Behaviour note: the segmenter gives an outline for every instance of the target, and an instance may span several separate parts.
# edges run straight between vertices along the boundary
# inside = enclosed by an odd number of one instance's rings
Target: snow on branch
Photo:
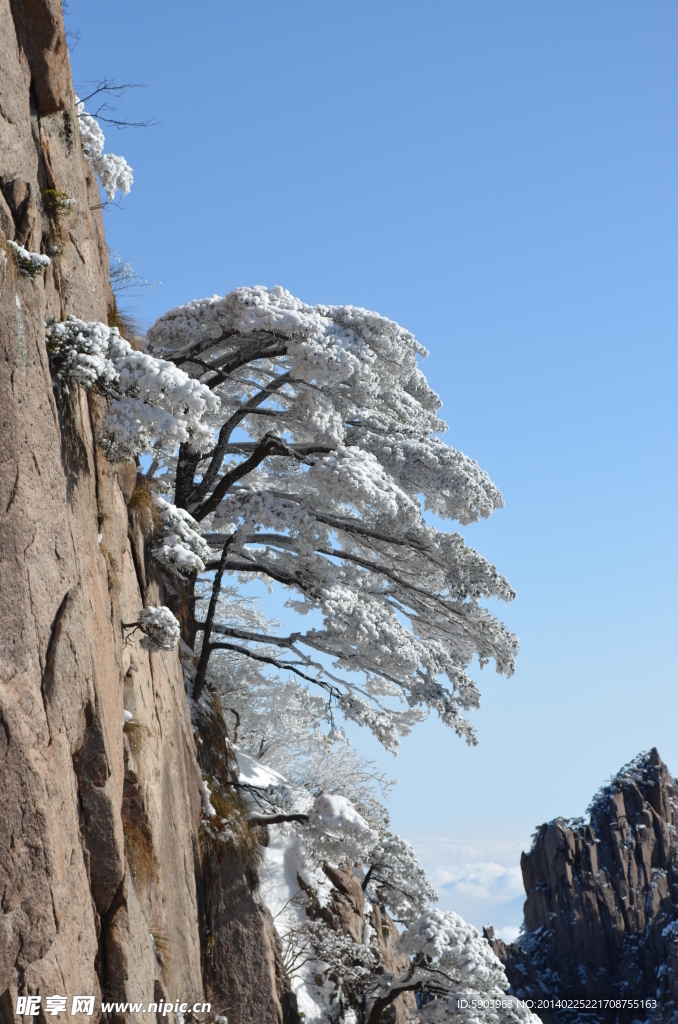
[[[347,798],[341,795],[319,794],[314,801],[313,807],[309,815],[310,824],[318,828],[351,833],[359,836],[373,835],[366,821],[355,809]]]
[[[421,915],[438,896],[426,878],[425,872],[420,868],[414,848],[404,839],[387,831],[379,839],[369,853],[369,866],[363,882],[363,890],[370,901],[386,907],[397,921],[409,923]]]
[[[141,646],[150,649],[172,650],[178,644],[180,636],[180,626],[178,621],[167,606],[147,607],[140,614],[140,628],[145,634]]]
[[[115,362],[132,349],[120,336],[118,330],[97,322],[85,323],[70,315],[65,322],[58,322],[55,316],[45,321],[47,347],[52,375],[58,383],[67,389],[70,382],[89,388],[98,387],[104,391],[117,384],[119,377]]]
[[[211,549],[222,553],[206,564],[216,589],[236,575],[241,584],[256,580],[286,588],[289,607],[301,613],[319,612],[311,627],[284,635],[232,628],[198,603],[205,616],[194,624],[202,643],[195,694],[205,685],[208,660],[220,650],[249,658],[316,683],[325,693],[328,705],[370,729],[389,750],[432,710],[470,744],[476,741],[465,713],[479,706],[479,689],[467,670],[475,658],[481,667],[492,660],[501,674],[512,675],[519,642],[485,606],[489,598],[510,601],[515,595],[508,581],[456,533],[436,529],[424,519],[425,511],[466,524],[485,518],[502,505],[501,494],[478,463],[441,441],[445,425],[439,416],[440,402],[418,365],[427,352],[411,333],[385,317],[361,308],[306,304],[282,289],[257,286],[190,303],[164,314],[147,333],[149,348],[158,358],[169,359],[221,400],[217,412],[205,411],[215,440],[209,452],[185,443],[169,478],[174,484],[174,503],[204,524]]]
[[[332,710],[299,683],[270,677],[253,661],[216,651],[209,669],[210,700],[217,695],[226,720],[232,723],[240,789],[250,809],[248,824],[269,829],[260,869],[261,897],[272,913],[281,941],[283,959],[295,981],[300,1009],[319,1020],[353,1020],[351,1007],[364,1007],[366,1023],[383,1024],[392,1017],[393,1005],[403,993],[416,993],[420,1024],[537,1024],[537,1020],[506,995],[508,984],[503,968],[485,938],[456,914],[431,909],[437,898],[409,843],[388,830],[388,814],[375,798],[372,787],[382,781],[352,749],[341,731],[332,725]],[[216,599],[217,619],[234,633],[265,636],[275,628],[254,602],[229,583]],[[362,886],[365,899],[362,934],[347,934],[333,919],[337,870]],[[386,913],[405,929],[396,947],[407,957],[398,974],[388,973],[375,928],[382,934]],[[209,591],[209,583],[197,581],[197,596]],[[285,515],[285,509],[267,509],[266,516]]]
[[[350,1019],[350,1006],[364,1006],[369,1024],[382,1024],[391,1018],[389,1008],[404,992],[417,993],[420,1024],[537,1024],[537,1020],[506,995],[508,984],[503,967],[486,940],[457,914],[430,908],[437,898],[419,865],[413,848],[399,836],[370,826],[349,798],[336,790],[352,791],[350,782],[339,769],[334,779],[336,791],[311,795],[317,779],[313,767],[300,788],[292,785],[278,772],[239,749],[235,749],[242,793],[253,810],[248,819],[251,824],[270,826],[260,871],[262,897],[271,910],[281,941],[283,959],[295,981],[301,1007],[323,1007],[318,1020]],[[255,711],[259,698],[238,700],[237,689],[222,690],[222,704],[236,702],[244,715],[236,714],[240,729],[250,717],[253,745],[257,734],[280,732],[282,760],[291,767],[303,765],[303,750],[319,741],[325,744],[325,758],[338,740],[319,734],[312,704],[298,702],[299,687],[291,686],[286,701],[297,691],[294,720],[284,714],[271,721],[263,707]],[[356,880],[364,873],[362,886],[366,897],[362,941],[332,921],[336,911],[332,890],[337,868]],[[400,975],[391,974],[385,967],[372,923],[383,920],[386,912],[406,926],[395,947],[408,957]],[[281,696],[281,686],[269,682],[266,689]],[[375,905],[381,909],[381,918],[372,916]]]
[[[96,118],[84,110],[84,103],[76,95],[77,112],[80,136],[84,155],[98,175],[110,203],[119,189],[124,196],[129,193],[133,180],[132,169],[124,158],[111,153],[103,153],[105,136]]]
[[[418,1018],[422,1024],[443,1024],[455,1021],[465,1024],[538,1024],[539,1019],[517,1000],[506,995],[509,985],[502,964],[494,954],[487,940],[455,913],[428,909],[398,938],[399,949],[411,957],[410,967],[400,976],[396,977],[386,972],[372,978],[367,994],[366,1024],[380,1024],[385,1018],[385,1012],[398,996],[409,991],[418,993]]]
[[[7,239],[7,243],[21,273],[31,278],[35,278],[42,275],[46,269],[50,264],[50,258],[46,255],[29,251],[11,239]]]
[[[142,648],[149,650],[161,650],[170,651],[178,644],[180,637],[180,624],[169,608],[165,606],[148,606],[142,610],[136,622],[123,624],[123,629],[129,629],[133,632],[128,635],[126,642],[127,643],[136,629],[140,630],[144,635],[141,641]]]
[[[160,542],[153,547],[153,555],[160,564],[181,574],[189,576],[204,572],[206,563],[210,556],[210,548],[201,536],[197,522],[184,509],[179,509],[159,495],[154,498],[154,504],[159,516],[163,532]]]
[[[218,410],[219,399],[205,386],[171,363],[133,349],[116,328],[97,322],[85,323],[70,315],[66,321],[58,322],[54,317],[46,322],[46,339],[52,375],[67,390],[70,382],[97,389],[111,398],[99,439],[111,458],[130,458],[139,453],[163,450],[174,452],[181,443],[189,441],[198,449],[208,448],[212,443],[212,433],[203,421],[205,410]]]
[[[385,317],[357,307],[307,305],[278,286],[271,290],[257,286],[237,289],[225,296],[195,301],[164,314],[148,332],[152,352],[189,367],[192,375],[203,375],[224,397],[223,409],[236,408],[262,384],[284,368],[295,383],[287,385],[280,409],[282,420],[296,442],[326,439],[372,451],[398,484],[413,497],[424,493],[433,511],[467,523],[486,517],[502,504],[501,494],[477,463],[439,441],[436,435],[446,428],[437,414],[441,404],[416,362],[427,352],[411,333]],[[256,423],[245,423],[256,434]],[[254,373],[241,372],[248,365]]]

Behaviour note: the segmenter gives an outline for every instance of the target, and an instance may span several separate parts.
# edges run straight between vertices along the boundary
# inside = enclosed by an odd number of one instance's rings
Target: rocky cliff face
[[[109,462],[95,443],[105,400],[76,386],[68,392],[53,387],[45,345],[44,319],[48,317],[120,322],[111,289],[98,183],[82,152],[60,0],[0,0],[0,581],[0,1024],[14,1024],[18,995],[68,996],[95,996],[95,1016],[75,1015],[97,1024],[101,1002],[211,1002],[211,1014],[196,1015],[205,1023],[216,1013],[228,1015],[229,1024],[301,1024],[296,1000],[282,966],[279,941],[270,915],[257,896],[257,841],[246,826],[235,843],[215,842],[201,808],[203,771],[228,793],[232,780],[221,713],[191,721],[178,652],[148,651],[126,638],[121,624],[137,622],[142,607],[175,602],[181,615],[181,596],[168,591],[151,560],[136,465]],[[396,973],[405,965],[395,952],[396,927],[375,908],[367,916],[360,885],[351,873],[335,871],[330,925],[360,941],[368,921],[376,932],[384,969]],[[33,278],[21,272],[8,241],[51,258],[44,275]],[[148,1013],[108,1012],[109,1020],[149,1021]],[[391,1008],[391,1024],[405,1020],[406,996]]]
[[[530,853],[522,855],[521,866],[527,898],[524,906],[525,934],[509,947],[491,937],[495,951],[503,961],[514,993],[529,998],[594,996],[626,999],[656,997],[661,1007],[654,1019],[669,1022],[678,1018],[678,788],[655,749],[630,763],[593,799],[589,821],[556,819],[538,829]],[[651,1018],[653,1014],[637,1011],[619,1015],[619,1022]],[[557,1018],[544,1012],[544,1021]]]
[[[180,995],[202,999],[198,839],[201,782],[177,657],[124,646],[121,621],[135,621],[143,603],[160,603],[161,581],[143,572],[144,544],[127,510],[136,482],[136,467],[108,464],[93,443],[101,402],[78,389],[61,398],[54,394],[45,350],[43,320],[50,315],[106,320],[113,306],[97,183],[81,152],[60,3],[0,0],[0,225],[5,236],[52,258],[43,278],[25,277],[8,258],[0,272],[0,342],[1,346],[0,527],[2,651],[0,665],[0,890],[0,991],[4,1015],[10,1021],[17,994],[81,994],[122,1000]],[[57,212],[48,203],[49,189],[75,199],[72,213]],[[124,707],[134,713],[134,728],[122,729]]]
[[[253,964],[244,1006],[226,1006],[233,1024],[252,1020],[283,1024],[283,1009],[276,990],[274,942],[259,957],[246,925],[235,946],[225,947],[227,928],[210,930],[205,911],[200,821],[202,780],[177,652],[148,652],[124,641],[121,623],[136,621],[142,606],[165,604],[162,579],[152,569],[142,528],[135,515],[136,466],[108,463],[94,443],[103,401],[75,387],[68,396],[54,392],[45,348],[43,322],[48,315],[106,321],[114,312],[97,181],[81,150],[60,0],[0,0],[0,375],[0,914],[0,1020],[13,1024],[17,995],[95,995],[98,1019],[100,999],[156,1001],[164,997],[192,1002],[203,999],[203,965],[210,937],[213,954],[237,974],[239,956]],[[25,277],[11,256],[7,238],[51,257],[44,277]],[[221,867],[245,886],[237,895],[252,920],[259,912],[246,878],[232,863]],[[228,985],[206,973],[213,1010],[221,1010]],[[49,201],[56,192],[76,200],[70,213]],[[134,715],[123,730],[123,709]],[[224,916],[234,916],[226,893]]]

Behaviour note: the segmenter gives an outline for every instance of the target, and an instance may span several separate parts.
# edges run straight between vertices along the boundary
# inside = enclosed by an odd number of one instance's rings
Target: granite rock
[[[522,855],[521,868],[527,897],[524,907],[524,932],[517,942],[508,946],[497,940],[491,930],[486,933],[506,969],[513,990],[518,996],[536,999],[546,995],[563,998],[656,999],[660,1008],[654,1015],[643,1008],[617,1014],[619,1023],[647,1019],[678,1022],[678,787],[655,748],[628,764],[593,799],[587,820],[556,819],[538,828],[530,852]],[[545,1021],[555,1021],[557,1015],[539,1012]],[[560,1012],[557,1021],[565,1022]]]

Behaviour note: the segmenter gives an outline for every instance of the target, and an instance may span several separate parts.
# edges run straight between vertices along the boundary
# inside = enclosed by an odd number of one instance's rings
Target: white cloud
[[[529,835],[523,835],[517,826],[514,831],[487,826],[452,830],[446,835],[410,835],[406,836],[415,846],[422,866],[439,894],[441,909],[455,911],[480,930],[486,925],[492,924],[497,935],[507,942],[515,938],[522,918],[525,896],[519,864],[522,850],[530,848]]]
[[[520,927],[508,925],[501,928],[495,928],[495,933],[496,937],[509,944],[515,941],[520,933]]]
[[[520,868],[516,866],[504,866],[492,861],[480,861],[455,865],[435,867],[430,873],[431,880],[436,888],[445,890],[451,894],[459,894],[479,900],[490,901],[495,904],[511,901],[524,894]]]

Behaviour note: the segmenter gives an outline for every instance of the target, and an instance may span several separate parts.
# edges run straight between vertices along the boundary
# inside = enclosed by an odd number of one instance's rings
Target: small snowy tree
[[[178,644],[180,637],[180,624],[168,607],[164,606],[148,606],[140,612],[139,620],[134,623],[123,624],[123,628],[132,630],[132,633],[128,634],[128,641],[136,630],[138,629],[144,634],[140,645],[147,650],[163,650],[170,651]]]
[[[362,885],[366,897],[373,903],[385,908],[398,923],[410,923],[427,909],[431,903],[439,898],[426,878],[425,873],[419,866],[415,851],[407,841],[389,832],[385,832],[370,850],[367,860],[368,866]]]
[[[187,641],[201,650],[194,682],[194,698],[202,693],[211,654],[226,649],[318,685],[329,707],[370,728],[387,748],[395,749],[399,738],[432,709],[470,743],[475,736],[463,713],[479,705],[479,692],[466,670],[475,656],[482,666],[493,658],[498,671],[511,675],[518,642],[482,604],[489,597],[511,600],[514,594],[506,580],[456,533],[441,532],[423,520],[425,511],[466,524],[488,516],[503,503],[499,491],[475,462],[438,439],[446,424],[438,417],[439,399],[429,387],[416,361],[427,353],[412,334],[386,318],[351,306],[308,306],[281,288],[239,288],[224,298],[201,299],[167,313],[148,332],[150,351],[175,363],[220,399],[219,410],[205,413],[215,435],[209,451],[184,441],[178,456],[158,468],[174,479],[174,503],[199,522],[216,556],[207,565],[211,595],[197,606],[204,614],[189,625]],[[280,584],[290,593],[289,605],[301,613],[319,612],[323,623],[286,634],[243,628],[218,619],[219,590],[233,574],[242,582],[257,579]]]
[[[33,279],[43,274],[51,262],[48,256],[28,251],[22,246],[9,238],[6,243],[10,252],[16,261],[20,273]],[[2,263],[6,262],[6,255],[4,250],[0,250],[2,258]]]
[[[84,110],[85,104],[76,94],[76,101],[79,131],[84,155],[100,179],[101,184],[107,194],[107,199],[110,203],[118,190],[124,195],[129,194],[133,180],[132,168],[123,157],[110,153],[104,153],[105,136],[96,117]]]
[[[404,992],[414,992],[419,994],[417,1016],[421,1024],[451,1024],[454,1020],[462,1024],[539,1024],[539,1019],[516,1000],[505,995],[509,986],[502,964],[493,952],[487,940],[455,913],[432,909],[423,914],[399,937],[399,948],[411,957],[410,967],[398,978],[386,973],[372,976],[367,999],[366,1024],[382,1024],[387,1008]]]

